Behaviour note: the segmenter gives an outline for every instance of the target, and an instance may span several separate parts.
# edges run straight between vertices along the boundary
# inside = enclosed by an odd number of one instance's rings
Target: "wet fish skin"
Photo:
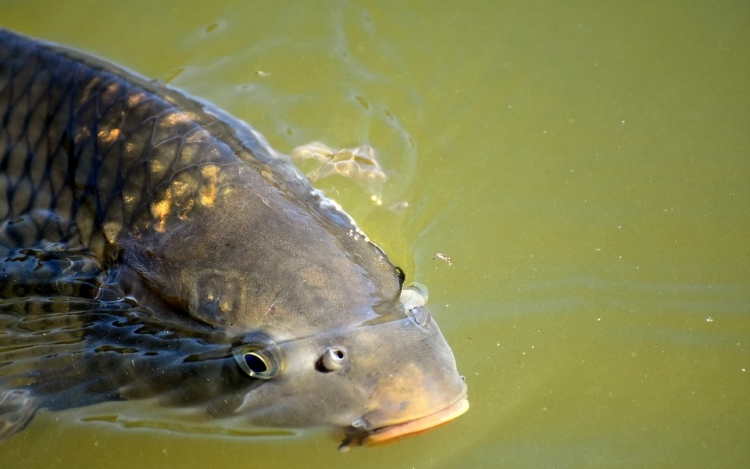
[[[42,242],[62,242],[69,248],[84,246],[107,267],[124,251],[126,264],[148,278],[151,288],[173,298],[190,298],[184,291],[199,283],[210,289],[218,276],[223,283],[253,285],[262,295],[252,299],[254,310],[243,309],[245,316],[220,325],[241,330],[248,324],[258,327],[274,326],[260,318],[274,319],[268,310],[294,312],[305,310],[318,324],[306,333],[322,330],[351,316],[353,293],[370,290],[390,299],[398,295],[399,281],[391,264],[377,247],[363,240],[358,228],[341,212],[325,205],[325,201],[281,155],[276,154],[252,130],[236,135],[246,125],[217,116],[196,101],[105,64],[5,32],[0,37],[0,110],[4,110],[0,141],[4,153],[0,166],[0,188],[8,197],[0,203],[0,220],[24,219],[12,232],[19,234],[12,244],[31,247]],[[253,252],[285,252],[285,266],[268,265],[267,259],[238,259],[237,233],[243,233],[243,244]],[[227,318],[206,314],[202,304],[187,305],[197,318],[213,325]],[[165,285],[166,272],[177,265],[185,278]],[[217,275],[206,274],[205,256],[213,257]],[[288,327],[299,336],[308,325],[301,319]],[[366,279],[351,260],[354,256],[365,272],[377,272]],[[308,295],[287,305],[289,292]],[[309,310],[314,304],[324,305],[325,313]],[[332,293],[347,300],[331,305]],[[284,284],[285,294],[267,287]],[[303,209],[290,199],[307,201]],[[309,248],[309,239],[317,239],[314,250]],[[200,292],[215,297],[222,293]],[[235,297],[228,302],[239,306]]]
[[[62,408],[113,399],[156,397],[168,405],[200,406],[210,415],[219,416],[241,412],[255,422],[280,425],[331,424],[348,428],[352,435],[419,418],[466,397],[466,387],[458,375],[452,353],[434,321],[416,325],[401,298],[403,275],[338,206],[311,187],[283,155],[279,155],[252,129],[204,103],[83,54],[0,30],[0,257],[26,251],[42,257],[49,252],[86,252],[101,270],[100,290],[91,293],[75,288],[68,296],[97,295],[108,288],[134,298],[149,314],[145,317],[118,319],[116,312],[70,312],[69,317],[81,322],[54,362],[56,376],[45,376],[53,362],[18,363],[20,378],[0,374],[0,399],[24,404],[19,410],[28,421],[37,407]],[[265,355],[280,374],[264,381],[246,377],[237,365],[247,349]],[[8,299],[8,286],[36,289],[22,273],[11,271],[0,279],[0,294]],[[347,352],[341,370],[321,370],[317,363],[331,347]],[[29,383],[32,395],[18,394],[12,383]],[[137,335],[134,328],[153,327],[153,333]],[[175,331],[169,337],[160,336],[159,328]]]
[[[355,293],[362,277],[328,229],[346,230],[346,236],[339,235],[350,251],[386,267],[391,295],[397,295],[398,279],[380,249],[364,241],[346,215],[329,206],[279,155],[275,154],[250,130],[237,136],[243,125],[206,112],[202,104],[113,67],[51,45],[43,45],[6,31],[0,34],[0,111],[4,115],[0,129],[0,184],[7,195],[0,204],[4,248],[63,245],[65,250],[83,249],[94,255],[103,269],[112,266],[119,270],[115,283],[184,330],[215,326],[231,339],[255,330],[272,331],[276,341],[313,334],[343,321],[354,310],[346,299],[369,300]],[[175,380],[160,377],[153,383],[146,369],[173,369],[163,363],[155,368],[150,358],[125,375],[140,375],[138,382],[124,382],[118,375],[109,385],[125,398],[156,394],[181,381],[185,370],[175,370]],[[87,360],[89,376],[114,368],[106,359]],[[63,385],[53,384],[36,391],[54,393],[56,401],[69,402],[60,395]],[[111,336],[89,344],[94,351],[113,342]],[[308,283],[314,269],[325,283],[315,288]],[[338,307],[315,292],[341,297]],[[81,328],[95,327],[96,320],[81,317]],[[224,315],[218,313],[222,302],[235,306]],[[288,199],[308,201],[304,211]],[[129,338],[121,336],[121,347],[128,347]],[[325,219],[325,228],[310,217]],[[242,293],[248,290],[257,293],[252,299]],[[183,345],[179,348],[188,354],[194,349]],[[235,370],[239,371],[230,354],[226,354]],[[65,407],[47,400],[46,406]],[[319,240],[311,250],[309,239]],[[162,343],[156,349],[170,349]],[[228,317],[237,312],[244,317]]]

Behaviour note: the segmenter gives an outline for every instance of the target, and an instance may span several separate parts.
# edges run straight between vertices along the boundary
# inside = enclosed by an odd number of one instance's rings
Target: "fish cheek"
[[[162,302],[185,311],[188,307],[188,301],[184,294],[185,288],[179,283],[179,276],[170,273],[180,271],[170,264],[163,261],[158,254],[144,244],[128,240],[122,243],[123,259],[124,265],[142,279],[144,285]]]
[[[127,264],[144,278],[155,293],[170,303],[186,311],[189,316],[211,326],[224,327],[237,324],[245,302],[246,290],[242,285],[248,281],[242,274],[232,269],[222,270],[216,266],[226,263],[215,261],[222,254],[206,250],[206,246],[196,245],[192,236],[183,238],[175,236],[168,236],[158,239],[159,243],[150,243],[146,240],[133,244],[125,249]],[[180,248],[171,248],[166,241],[174,241]],[[212,266],[205,266],[210,262]]]
[[[190,315],[204,322],[214,326],[232,326],[236,322],[236,318],[243,306],[245,293],[242,287],[242,282],[238,276],[225,272],[201,272],[195,279],[193,284],[188,307]]]

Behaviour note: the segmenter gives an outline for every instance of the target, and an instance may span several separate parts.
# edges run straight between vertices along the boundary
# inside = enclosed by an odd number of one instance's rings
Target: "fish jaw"
[[[468,396],[464,395],[455,402],[441,410],[423,417],[408,421],[379,428],[369,432],[361,433],[348,434],[339,447],[339,451],[344,452],[348,451],[353,443],[359,446],[370,446],[379,444],[403,437],[420,433],[444,424],[464,414],[469,408]]]

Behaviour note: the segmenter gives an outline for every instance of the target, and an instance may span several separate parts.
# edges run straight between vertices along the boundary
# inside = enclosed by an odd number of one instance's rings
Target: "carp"
[[[208,104],[92,56],[0,29],[0,440],[22,430],[40,408],[59,410],[109,401],[154,398],[163,406],[191,408],[213,418],[240,417],[249,424],[288,427],[327,425],[344,429],[343,447],[378,442],[418,432],[455,418],[468,409],[467,387],[457,370],[453,353],[426,307],[426,291],[416,285],[404,287],[405,276],[338,205],[313,187],[286,156],[274,151],[256,130]]]

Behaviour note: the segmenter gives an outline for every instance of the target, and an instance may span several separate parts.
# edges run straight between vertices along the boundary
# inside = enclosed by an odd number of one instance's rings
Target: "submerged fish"
[[[22,429],[39,408],[62,409],[112,400],[155,398],[163,405],[197,409],[212,417],[242,416],[250,424],[278,426],[332,425],[346,430],[343,445],[377,442],[424,430],[456,417],[467,410],[466,386],[457,371],[453,354],[425,305],[426,295],[419,287],[403,287],[404,275],[338,205],[313,188],[284,155],[275,152],[255,130],[202,102],[84,54],[0,30],[0,440]]]

